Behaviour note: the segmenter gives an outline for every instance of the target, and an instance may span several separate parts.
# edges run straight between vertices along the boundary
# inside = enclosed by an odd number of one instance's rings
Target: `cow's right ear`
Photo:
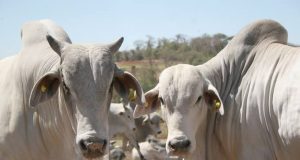
[[[144,106],[138,105],[136,107],[134,111],[133,116],[135,118],[141,117],[142,115],[149,114],[153,112],[160,107],[160,102],[158,96],[159,95],[158,84],[157,86],[146,93],[145,94],[145,98],[146,102]]]
[[[48,100],[54,96],[58,89],[60,84],[60,78],[59,73],[50,71],[40,78],[34,85],[30,95],[29,102],[30,106],[34,107],[35,106],[47,100]]]

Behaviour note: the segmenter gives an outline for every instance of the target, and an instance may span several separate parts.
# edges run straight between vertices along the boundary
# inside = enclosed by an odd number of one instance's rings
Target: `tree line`
[[[134,43],[134,49],[123,51],[119,54],[116,54],[116,61],[126,61],[149,60],[162,60],[166,66],[172,65],[172,63],[186,63],[195,65],[204,63],[209,59],[217,54],[220,50],[226,46],[228,42],[231,38],[226,35],[221,33],[218,33],[213,35],[205,34],[201,36],[189,39],[185,36],[181,34],[176,35],[174,38],[161,38],[155,39],[151,36],[147,36],[147,40],[143,41],[139,40]]]
[[[135,75],[143,87],[144,91],[147,91],[154,87],[157,83],[160,72],[165,68],[169,66],[181,63],[185,63],[195,65],[201,64],[205,62],[216,55],[220,50],[224,48],[232,37],[226,35],[221,33],[218,33],[213,35],[205,34],[201,36],[192,38],[187,38],[186,36],[179,34],[172,38],[161,38],[155,39],[149,35],[145,41],[139,40],[134,43],[134,49],[122,51],[116,55],[115,59],[118,64],[119,62],[119,67],[129,71]],[[115,95],[112,100],[115,102],[119,102],[119,100]]]

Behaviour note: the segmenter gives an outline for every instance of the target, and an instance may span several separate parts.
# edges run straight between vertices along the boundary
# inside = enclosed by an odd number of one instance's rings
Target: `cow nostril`
[[[83,151],[87,151],[87,146],[84,141],[85,140],[81,140],[79,143],[80,149]]]
[[[189,147],[191,143],[190,140],[186,140],[181,143],[183,143],[183,147],[186,148],[188,148]]]
[[[159,131],[158,130],[157,134],[161,134],[163,132]]]
[[[105,148],[107,144],[107,140],[103,139],[105,140],[102,140],[103,146],[102,148]]]
[[[174,146],[174,142],[173,144],[170,140],[168,143],[168,146],[172,149],[176,149],[175,144]]]
[[[136,131],[136,128],[131,129],[134,131]]]

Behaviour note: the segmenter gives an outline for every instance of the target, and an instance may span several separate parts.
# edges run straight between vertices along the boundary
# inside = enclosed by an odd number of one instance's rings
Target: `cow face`
[[[134,76],[127,72],[124,72],[118,69],[112,60],[113,53],[117,51],[123,42],[123,38],[109,45],[79,45],[69,44],[55,40],[52,36],[47,36],[47,39],[51,48],[61,57],[61,65],[55,70],[47,73],[36,82],[32,90],[30,98],[30,105],[35,106],[49,99],[59,90],[61,100],[66,106],[73,118],[72,127],[74,128],[76,136],[76,143],[85,158],[94,158],[102,156],[105,152],[108,139],[108,108],[111,100],[112,92],[112,86],[114,86],[123,99],[128,99],[129,89],[137,91],[137,96],[136,103],[142,104],[143,91]]]
[[[155,113],[150,113],[149,115],[145,116],[145,117],[142,124],[144,125],[148,124],[147,125],[151,128],[152,134],[157,135],[157,134],[161,134],[161,132],[160,123],[164,122],[160,115],[158,113],[154,112]]]
[[[130,130],[135,132],[136,128],[135,122],[133,118],[133,110],[129,107],[131,106],[125,105],[124,104],[123,108],[120,108],[118,115],[120,120],[121,120],[120,122],[124,124],[121,124]]]
[[[161,105],[162,113],[168,128],[168,135],[166,148],[168,153],[171,155],[183,156],[187,156],[195,150],[196,146],[196,133],[199,129],[201,127],[205,126],[208,112],[219,112],[221,115],[224,112],[222,102],[215,87],[199,73],[199,71],[196,67],[189,65],[178,65],[167,68],[163,71],[160,76],[158,85],[154,88],[145,94],[147,106],[137,106],[134,112],[135,117],[152,112]]]

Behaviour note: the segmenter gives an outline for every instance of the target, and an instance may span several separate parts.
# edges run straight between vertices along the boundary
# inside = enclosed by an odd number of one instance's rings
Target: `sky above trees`
[[[55,0],[48,1],[28,0],[24,1],[10,0],[0,0],[0,58],[15,54],[21,49],[20,36],[20,29],[23,23],[28,21],[47,18],[53,20],[65,29],[71,38],[73,42],[78,43],[94,42],[109,43],[124,35],[125,41],[121,50],[128,50],[134,48],[135,41],[140,40],[146,40],[148,35],[157,38],[171,38],[178,34],[184,35],[190,38],[200,36],[206,33],[209,34],[222,33],[231,36],[238,32],[242,27],[255,20],[262,19],[272,19],[281,23],[289,31],[289,43],[300,44],[300,8],[300,1],[296,0],[247,0],[243,1],[233,0],[226,1],[216,0],[205,1],[199,0],[153,0],[149,1],[143,0],[112,0],[108,1],[100,0],[87,1]]]

